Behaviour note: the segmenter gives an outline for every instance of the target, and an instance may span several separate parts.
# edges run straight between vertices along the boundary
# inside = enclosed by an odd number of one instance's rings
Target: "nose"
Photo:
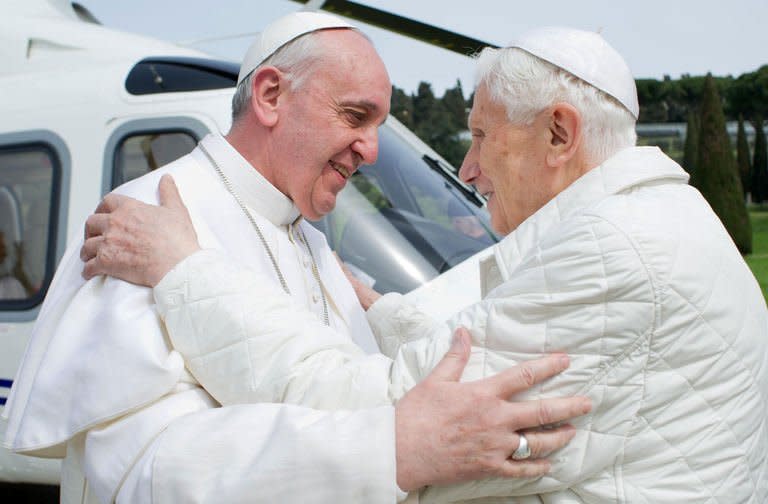
[[[354,143],[352,147],[355,152],[361,157],[361,164],[367,164],[369,165],[375,163],[378,156],[378,127],[373,126],[364,130],[361,135]]]
[[[459,177],[461,181],[467,184],[473,184],[476,179],[480,175],[479,162],[473,154],[471,149],[467,153],[463,161],[459,171]]]

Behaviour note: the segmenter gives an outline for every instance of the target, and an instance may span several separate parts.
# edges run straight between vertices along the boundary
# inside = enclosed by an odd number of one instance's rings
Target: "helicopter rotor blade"
[[[292,0],[298,3],[304,4],[311,8],[317,8],[409,37],[464,55],[471,55],[486,47],[498,48],[497,45],[473,38],[389,12],[348,0],[327,0],[323,1],[311,0]]]

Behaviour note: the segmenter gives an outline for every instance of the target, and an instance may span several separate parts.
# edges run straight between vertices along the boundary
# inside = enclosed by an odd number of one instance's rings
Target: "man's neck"
[[[582,151],[580,151],[561,168],[560,175],[555,183],[554,192],[556,194],[562,191],[589,171],[599,165],[589,161]]]
[[[260,136],[256,132],[255,128],[244,127],[236,124],[230,130],[223,138],[250,164],[250,166],[260,173],[269,183],[282,192],[277,182],[271,169],[270,154],[268,143],[260,140]]]

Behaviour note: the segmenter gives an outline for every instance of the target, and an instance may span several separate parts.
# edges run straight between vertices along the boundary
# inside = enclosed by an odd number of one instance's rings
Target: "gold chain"
[[[250,222],[255,230],[269,258],[275,272],[285,293],[290,296],[291,294],[286,281],[278,265],[275,257],[254,217],[236,193],[231,183],[220,168],[212,156],[201,142],[199,146],[201,150],[207,157],[214,169],[221,179],[226,189],[235,200]],[[323,287],[320,279],[319,272],[312,250],[302,230],[298,228],[300,235],[300,239],[308,250],[312,265],[312,271],[319,288],[323,304],[323,321],[326,326],[330,326],[328,306]]]

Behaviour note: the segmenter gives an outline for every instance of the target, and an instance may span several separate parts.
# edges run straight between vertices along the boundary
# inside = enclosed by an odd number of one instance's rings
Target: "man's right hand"
[[[83,275],[87,280],[98,275],[109,275],[135,284],[153,287],[179,262],[200,249],[191,219],[171,175],[164,175],[159,182],[159,194],[160,206],[149,205],[129,197],[116,194],[107,194],[94,212],[87,220],[85,227],[85,241],[80,254],[84,264]]]
[[[510,402],[509,398],[566,369],[570,362],[565,354],[554,354],[544,358],[526,362],[489,378],[467,383],[458,382],[470,354],[470,337],[466,329],[458,328],[451,348],[430,375],[408,392],[395,406],[396,432],[397,484],[403,491],[411,491],[427,485],[453,483],[490,477],[531,478],[546,474],[550,467],[546,456],[569,442],[575,434],[575,429],[568,424],[552,429],[538,429],[543,426],[560,422],[588,413],[592,407],[588,397],[555,398],[528,402]],[[525,460],[511,460],[511,454],[519,447],[519,430],[524,432],[532,452],[531,457]]]

